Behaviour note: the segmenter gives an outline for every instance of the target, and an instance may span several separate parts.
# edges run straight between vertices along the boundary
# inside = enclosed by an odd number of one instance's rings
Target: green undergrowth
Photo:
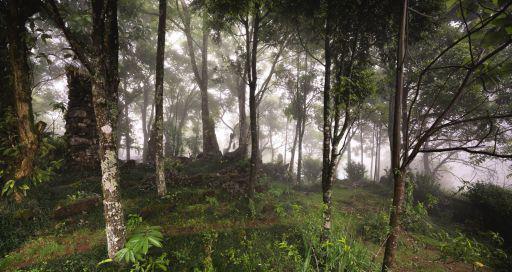
[[[391,198],[388,191],[377,185],[371,185],[353,188],[337,182],[333,194],[333,229],[328,243],[321,241],[322,199],[318,186],[294,188],[286,184],[265,179],[268,190],[257,194],[254,201],[249,201],[243,196],[234,196],[220,189],[201,186],[178,187],[171,184],[168,189],[170,193],[163,198],[157,198],[151,182],[151,169],[138,167],[126,169],[122,167],[121,184],[125,215],[133,214],[142,217],[145,223],[154,226],[160,226],[163,236],[162,247],[151,248],[147,255],[153,258],[164,255],[169,262],[168,271],[317,271],[321,260],[326,260],[325,265],[329,271],[378,271],[383,252],[383,242],[388,232],[388,215]],[[2,223],[2,236],[8,238],[1,248],[0,271],[130,271],[130,265],[108,264],[98,265],[106,256],[102,214],[102,204],[64,219],[51,218],[52,211],[59,205],[69,204],[92,195],[100,194],[99,177],[91,174],[86,177],[82,176],[65,175],[41,187],[38,193],[32,196],[32,203],[25,203],[23,209],[33,211],[30,215],[15,217],[15,210],[19,213],[20,207],[2,206],[2,217],[10,216],[14,226]],[[485,255],[484,244],[475,240],[473,251],[460,253],[448,246],[452,240],[458,237],[456,233],[436,231],[450,227],[436,225],[427,215],[414,222],[401,236],[398,255],[400,271],[470,271],[476,262],[488,265],[491,256]],[[197,165],[182,169],[182,174],[195,175],[222,169],[222,164]],[[473,238],[465,237],[455,241],[462,244]],[[430,225],[420,229],[419,225]]]

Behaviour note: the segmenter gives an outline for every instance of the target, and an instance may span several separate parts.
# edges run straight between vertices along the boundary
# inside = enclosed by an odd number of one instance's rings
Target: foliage
[[[120,250],[116,253],[115,260],[119,262],[123,262],[132,265],[130,271],[137,272],[168,271],[169,261],[165,252],[158,257],[154,258],[148,255],[150,249],[153,247],[161,248],[162,244],[163,236],[158,226],[150,226],[144,223],[141,217],[136,215],[131,215],[127,223],[127,227],[130,234],[124,248]],[[111,259],[106,259],[99,263],[99,265],[113,261]]]
[[[488,183],[483,183],[479,182],[469,186],[468,190],[463,194],[470,201],[470,209],[473,211],[472,216],[473,221],[476,221],[486,228],[492,230],[501,234],[505,240],[509,243],[512,241],[512,190]]]
[[[413,188],[413,198],[415,202],[419,202],[424,203],[429,209],[436,204],[438,199],[444,195],[441,189],[440,184],[434,176],[420,173],[416,173],[411,176],[411,180]]]
[[[17,158],[20,154],[19,145],[9,146],[0,146],[0,152],[5,156],[10,158],[5,161],[0,161],[0,165],[5,164],[11,165],[10,168],[4,169],[0,169],[0,182],[3,182],[2,196],[13,196],[18,197],[22,195],[26,196],[29,189],[42,183],[50,180],[62,166],[65,146],[64,141],[62,137],[55,137],[47,136],[41,139],[34,169],[31,176],[28,179],[18,180],[13,179],[13,173],[15,170],[12,166],[16,164]]]
[[[347,177],[350,183],[351,182],[356,183],[360,183],[365,181],[365,177],[366,169],[364,165],[356,162],[349,162],[346,168],[345,169],[347,173]]]
[[[429,221],[428,212],[423,202],[415,202],[413,197],[414,187],[411,181],[407,181],[406,186],[406,191],[404,207],[404,211],[402,223],[406,229],[422,233],[426,233],[432,229],[432,225]]]
[[[451,258],[456,261],[462,261],[468,263],[478,263],[491,265],[495,268],[500,269],[500,267],[506,266],[510,264],[510,258],[505,251],[499,248],[503,245],[503,239],[496,233],[488,233],[490,244],[486,244],[478,241],[474,238],[470,238],[460,231],[457,231],[452,235],[444,231],[440,231],[436,236],[441,242],[440,249],[442,258],[445,260]]]
[[[300,211],[295,214],[302,217],[304,224],[299,225],[298,230],[303,240],[304,246],[303,260],[301,266],[295,271],[321,271],[318,267],[322,267],[327,271],[369,271],[374,270],[376,264],[372,261],[368,252],[365,246],[357,240],[345,230],[339,229],[333,229],[326,240],[322,241],[320,237],[322,230],[320,222],[317,220],[303,218],[305,214]],[[316,218],[321,219],[321,214],[316,214]]]
[[[375,242],[381,244],[387,237],[390,231],[389,222],[389,211],[380,211],[380,212],[369,215],[371,216],[366,217],[361,226],[361,230],[363,237],[367,240]]]
[[[303,171],[305,180],[309,182],[316,182],[321,174],[322,168],[322,161],[308,156],[303,159]]]

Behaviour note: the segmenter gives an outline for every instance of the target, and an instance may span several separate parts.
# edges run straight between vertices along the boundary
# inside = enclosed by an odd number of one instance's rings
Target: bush
[[[461,261],[467,263],[473,263],[473,265],[478,264],[482,266],[492,266],[497,271],[508,271],[507,267],[509,267],[510,262],[510,258],[507,253],[500,249],[503,240],[497,233],[490,233],[492,237],[489,245],[480,242],[473,238],[469,238],[463,232],[457,231],[453,236],[444,231],[440,231],[436,236],[441,242],[440,249],[441,253],[441,258],[445,261],[447,261],[449,257],[455,261]]]
[[[473,219],[487,229],[500,233],[504,239],[508,247],[512,247],[512,190],[500,187],[493,184],[481,183],[470,185],[464,196],[470,201],[470,208],[473,212]]]
[[[423,233],[427,233],[431,230],[432,226],[429,220],[428,212],[423,202],[415,201],[414,198],[415,185],[411,182],[406,182],[406,191],[404,207],[404,212],[402,221],[402,225],[408,230]]]
[[[423,203],[427,206],[431,206],[437,202],[436,199],[439,199],[442,195],[442,191],[439,183],[435,177],[421,173],[417,173],[412,175],[411,179],[414,186],[413,192],[413,196],[414,202],[418,203],[419,202]]]
[[[349,182],[356,183],[360,183],[366,181],[365,176],[366,170],[364,165],[359,163],[353,162],[349,162],[346,168],[345,169],[347,173],[347,177],[349,181]]]
[[[373,213],[366,217],[361,226],[360,229],[363,237],[367,240],[380,244],[386,239],[390,231],[389,220],[389,211],[381,211],[378,213]]]
[[[313,183],[314,182],[316,182],[321,174],[322,170],[322,162],[321,160],[310,157],[305,157],[303,161],[303,172],[305,181]]]

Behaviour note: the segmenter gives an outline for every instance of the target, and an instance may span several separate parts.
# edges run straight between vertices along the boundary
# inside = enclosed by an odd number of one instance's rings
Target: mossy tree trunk
[[[251,199],[254,197],[258,171],[259,161],[259,143],[257,119],[256,91],[257,83],[257,58],[258,36],[260,25],[260,13],[259,4],[255,3],[253,23],[253,32],[250,58],[251,56],[249,79],[249,100],[250,122],[251,148],[249,183],[249,196]]]
[[[62,30],[67,40],[77,57],[90,74],[91,78],[93,103],[99,140],[99,156],[101,164],[104,214],[108,253],[109,258],[114,258],[116,253],[123,248],[125,241],[125,228],[122,204],[120,200],[119,183],[117,138],[118,100],[118,87],[119,83],[118,68],[118,52],[119,48],[118,35],[117,0],[92,0],[91,10],[92,20],[91,44],[85,44],[65,23],[55,0],[44,1],[44,7],[58,28]],[[90,46],[86,51],[85,46]]]
[[[166,189],[164,167],[163,146],[163,88],[164,66],[165,39],[166,15],[166,0],[159,0],[159,13],[158,36],[157,46],[156,65],[155,103],[155,116],[156,144],[155,160],[157,192],[159,196],[164,196],[167,191]]]
[[[17,117],[17,123],[19,142],[21,149],[20,160],[15,172],[15,181],[27,179],[32,175],[39,145],[38,134],[44,130],[45,125],[44,123],[36,129],[32,109],[32,93],[30,76],[31,72],[29,65],[28,54],[29,50],[27,46],[28,34],[25,25],[28,19],[36,10],[36,4],[31,1],[27,1],[9,0],[7,4],[7,16],[8,20],[7,27],[7,31],[8,51],[12,84],[14,91],[15,109]],[[17,201],[21,201],[21,195],[16,193],[15,197]]]

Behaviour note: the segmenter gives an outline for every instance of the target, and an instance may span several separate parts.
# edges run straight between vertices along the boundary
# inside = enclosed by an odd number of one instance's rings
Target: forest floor
[[[161,226],[164,234],[164,247],[156,251],[168,253],[171,271],[205,271],[205,266],[212,265],[216,271],[296,271],[295,266],[305,254],[304,225],[320,225],[322,205],[322,200],[319,186],[304,187],[299,190],[269,177],[263,180],[255,202],[248,205],[246,199],[237,197],[241,189],[237,187],[237,182],[226,182],[226,176],[239,181],[245,179],[224,169],[233,167],[220,164],[204,164],[194,163],[181,169],[181,179],[170,183],[168,189],[170,193],[166,198],[157,198],[152,184],[153,176],[151,169],[140,166],[121,167],[121,186],[125,214],[138,214],[149,224]],[[0,264],[0,271],[101,271],[106,269],[96,264],[106,257],[99,176],[68,173],[38,187],[38,192],[26,200],[23,208],[16,208],[0,225],[2,242]],[[335,231],[340,231],[354,249],[365,255],[377,270],[383,254],[382,237],[371,227],[381,214],[384,218],[390,202],[390,193],[378,185],[350,186],[338,181],[333,192]],[[423,232],[408,231],[402,234],[398,254],[398,271],[473,271],[472,264],[462,263],[441,254],[440,247],[442,242],[433,235]],[[430,229],[440,229],[454,227],[445,220],[429,220]],[[13,207],[3,207],[4,211]]]

